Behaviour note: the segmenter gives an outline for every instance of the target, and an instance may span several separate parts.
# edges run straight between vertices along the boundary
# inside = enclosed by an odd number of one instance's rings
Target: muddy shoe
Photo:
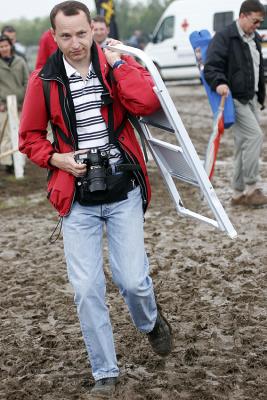
[[[255,189],[252,193],[246,196],[246,204],[250,206],[260,206],[267,205],[267,197],[263,192],[261,189]]]
[[[231,204],[232,206],[247,205],[247,199],[245,195],[246,194],[241,194],[240,196],[236,197],[232,197],[231,202]]]
[[[150,343],[154,352],[163,357],[169,355],[172,349],[172,335],[171,328],[165,317],[164,318],[158,309],[158,313],[155,325],[152,331],[147,334]]]
[[[93,395],[95,399],[110,399],[113,394],[114,394],[116,386],[117,381],[118,383],[118,378],[114,377],[108,377],[96,381],[95,385],[91,391],[91,395]]]

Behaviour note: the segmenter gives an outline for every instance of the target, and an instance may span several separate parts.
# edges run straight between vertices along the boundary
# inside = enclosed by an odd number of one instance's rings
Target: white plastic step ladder
[[[224,209],[216,194],[214,189],[204,169],[202,161],[200,160],[187,132],[185,127],[162,79],[156,67],[152,61],[142,50],[124,45],[109,46],[108,44],[107,48],[124,54],[128,54],[139,59],[150,73],[155,84],[154,90],[161,104],[161,109],[155,113],[148,116],[130,118],[135,128],[144,139],[164,179],[170,194],[175,204],[177,212],[182,215],[192,217],[209,224],[222,231],[226,232],[231,238],[235,238],[237,234]],[[174,178],[195,186],[199,188],[207,202],[213,214],[215,219],[213,219],[190,210],[185,207],[174,181]],[[153,126],[174,134],[178,140],[178,145],[174,145],[164,141],[154,138],[149,130],[149,126]]]

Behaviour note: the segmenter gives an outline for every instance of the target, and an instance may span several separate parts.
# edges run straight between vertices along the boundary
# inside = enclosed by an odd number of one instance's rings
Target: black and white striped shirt
[[[92,63],[90,64],[88,73],[85,82],[79,72],[72,67],[63,57],[64,64],[69,81],[70,88],[75,110],[78,139],[78,150],[97,148],[108,152],[110,164],[116,163],[122,161],[122,156],[118,148],[114,145],[109,143],[109,137],[106,124],[101,114],[100,109],[103,103],[101,97],[104,89],[94,71]]]

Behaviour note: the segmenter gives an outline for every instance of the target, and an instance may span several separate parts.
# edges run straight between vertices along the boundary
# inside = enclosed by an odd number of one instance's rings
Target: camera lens
[[[87,153],[83,158],[83,163],[87,164],[87,172],[85,177],[81,179],[82,190],[86,192],[104,191],[107,189],[106,180],[106,176],[107,174],[106,169],[108,165],[108,156],[107,152],[96,149],[90,149]]]
[[[91,166],[89,169],[88,173],[89,189],[90,192],[101,191],[102,191],[106,190],[107,186],[106,185],[106,171],[104,167],[99,165],[97,166]]]

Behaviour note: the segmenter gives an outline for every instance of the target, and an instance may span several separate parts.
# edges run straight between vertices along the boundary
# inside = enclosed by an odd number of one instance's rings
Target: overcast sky
[[[51,10],[54,5],[61,2],[61,0],[5,0],[1,0],[2,5],[1,8],[0,21],[3,22],[7,21],[11,19],[17,19],[21,17],[26,17],[27,19],[31,19],[37,17],[41,17],[49,15]],[[95,9],[95,0],[81,0],[87,5],[90,11]]]
[[[0,22],[4,22],[13,19],[18,19],[24,17],[28,19],[32,19],[36,17],[43,17],[49,15],[52,8],[55,4],[59,3],[64,0],[5,0],[1,0],[1,4],[3,2],[1,9]],[[88,7],[90,11],[95,11],[95,0],[79,0],[85,3]],[[131,0],[132,3],[136,3],[143,0]]]

